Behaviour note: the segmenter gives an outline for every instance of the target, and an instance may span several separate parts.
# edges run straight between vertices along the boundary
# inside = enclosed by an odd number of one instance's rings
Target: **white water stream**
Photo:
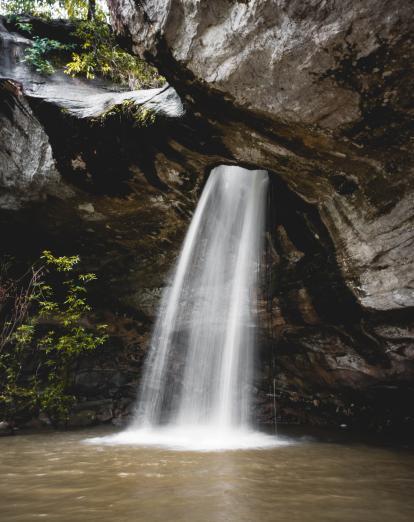
[[[108,438],[103,442],[161,445],[177,448],[202,450],[243,448],[274,445],[280,443],[276,438],[254,431],[250,427],[250,404],[256,320],[255,316],[257,284],[262,254],[268,175],[266,171],[250,171],[237,167],[219,166],[211,172],[195,212],[176,266],[171,285],[164,292],[145,367],[135,417],[129,428],[123,432]]]

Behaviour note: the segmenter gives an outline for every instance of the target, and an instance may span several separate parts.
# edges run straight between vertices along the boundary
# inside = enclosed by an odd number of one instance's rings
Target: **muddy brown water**
[[[292,444],[271,449],[218,452],[189,452],[145,447],[85,445],[85,438],[108,434],[99,430],[22,435],[0,438],[0,521],[5,522],[28,522],[41,519],[60,522],[133,522],[137,521],[154,522],[334,522],[414,522],[414,453],[407,449],[378,446],[347,441],[329,442],[295,436]]]

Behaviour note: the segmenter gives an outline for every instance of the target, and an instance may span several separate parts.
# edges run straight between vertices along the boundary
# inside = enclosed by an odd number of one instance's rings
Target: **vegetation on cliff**
[[[95,273],[78,273],[79,256],[57,257],[46,250],[38,262],[33,265],[25,275],[18,277],[12,275],[13,267],[10,261],[2,260],[0,276],[0,418],[12,421],[24,421],[44,413],[54,425],[65,421],[71,408],[77,399],[71,392],[73,373],[76,363],[83,354],[93,351],[104,344],[107,338],[105,333],[106,325],[98,324],[92,331],[88,326],[87,317],[93,312],[87,297],[87,286],[96,279]]]
[[[65,73],[71,76],[77,76],[93,79],[97,77],[105,78],[131,89],[157,87],[163,84],[164,80],[152,66],[121,48],[108,23],[108,18],[103,6],[96,4],[94,0],[85,1],[81,0],[0,0],[0,11],[17,30],[32,38],[33,44],[26,51],[24,60],[29,63],[41,74],[53,74],[58,67],[62,67]],[[70,25],[70,42],[37,35],[31,16],[46,19],[65,19]]]

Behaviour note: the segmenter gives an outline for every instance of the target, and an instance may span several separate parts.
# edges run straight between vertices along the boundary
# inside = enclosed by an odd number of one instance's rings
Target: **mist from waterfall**
[[[187,449],[222,449],[272,445],[276,442],[272,437],[253,431],[250,427],[251,396],[253,373],[253,353],[255,349],[257,292],[263,245],[268,174],[263,170],[249,171],[239,167],[219,166],[211,172],[196,209],[169,285],[164,291],[154,330],[141,384],[136,412],[132,423],[127,430],[110,439],[126,443],[155,444]]]

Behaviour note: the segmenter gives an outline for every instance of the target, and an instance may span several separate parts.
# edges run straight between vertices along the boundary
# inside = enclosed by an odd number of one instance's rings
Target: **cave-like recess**
[[[205,59],[192,64],[201,47],[190,56],[180,47],[187,23],[200,22],[200,32],[219,22],[222,10],[236,9],[236,3],[220,2],[208,20],[202,17],[205,3],[198,3],[196,17],[162,17],[168,3],[154,4],[153,21],[160,29],[153,33],[139,3],[126,10],[123,0],[111,2],[116,28],[135,49],[156,65],[171,85],[157,95],[183,104],[185,115],[160,115],[153,126],[138,128],[127,118],[109,117],[102,121],[71,111],[64,96],[74,84],[65,76],[62,89],[50,80],[41,80],[16,58],[22,50],[18,37],[2,26],[0,32],[4,52],[0,59],[0,121],[4,134],[0,145],[5,173],[1,179],[0,230],[3,251],[16,257],[16,272],[35,260],[45,248],[67,255],[80,254],[85,269],[96,272],[100,279],[91,296],[97,312],[91,323],[99,319],[110,324],[110,343],[93,358],[84,359],[75,370],[74,390],[81,401],[71,423],[125,421],[135,398],[142,363],[162,287],[179,248],[206,176],[216,165],[225,164],[268,170],[271,179],[267,215],[267,234],[262,293],[259,362],[255,388],[257,421],[273,423],[273,392],[277,388],[277,410],[281,421],[362,427],[407,432],[413,427],[413,364],[412,237],[413,226],[412,67],[413,56],[409,33],[413,5],[404,3],[398,21],[389,2],[378,6],[366,0],[356,7],[346,3],[340,15],[336,3],[323,8],[318,4],[304,11],[302,2],[290,2],[285,13],[300,32],[288,36],[295,52],[286,57],[284,47],[259,85],[254,76],[207,78]],[[239,55],[240,41],[253,52],[270,22],[279,30],[277,14],[272,7],[268,24],[245,25],[250,38],[233,38],[228,43],[230,53],[242,57],[239,72],[249,71],[248,54]],[[36,175],[30,184],[18,167],[23,159],[34,167]],[[307,28],[319,33],[327,23],[332,30],[321,47]],[[276,106],[268,95],[275,92],[283,103]],[[371,17],[357,17],[359,9],[367,8]],[[58,103],[50,94],[63,96]]]

